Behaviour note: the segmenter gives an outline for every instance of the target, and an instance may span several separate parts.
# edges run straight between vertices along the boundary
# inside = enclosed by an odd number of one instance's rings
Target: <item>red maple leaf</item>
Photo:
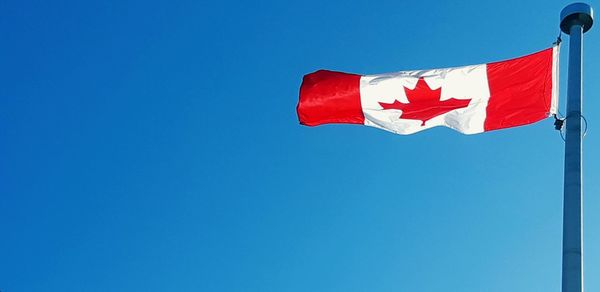
[[[404,87],[405,93],[409,103],[403,103],[397,100],[390,104],[379,102],[384,110],[391,109],[398,109],[402,111],[401,119],[407,119],[418,120],[422,121],[421,126],[424,126],[427,121],[435,117],[456,109],[467,107],[471,100],[469,99],[456,99],[452,98],[447,100],[440,101],[441,87],[433,91],[421,76],[418,80],[416,87],[412,90],[408,88]]]

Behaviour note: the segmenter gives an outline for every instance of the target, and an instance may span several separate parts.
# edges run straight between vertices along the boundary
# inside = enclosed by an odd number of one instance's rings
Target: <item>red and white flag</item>
[[[360,75],[321,70],[304,76],[297,111],[300,123],[309,126],[331,123],[363,124],[400,134],[410,134],[437,126],[445,126],[465,134],[471,134],[534,123],[556,113],[558,100],[558,45],[545,50],[515,59],[478,65],[440,69],[410,71],[373,75]]]

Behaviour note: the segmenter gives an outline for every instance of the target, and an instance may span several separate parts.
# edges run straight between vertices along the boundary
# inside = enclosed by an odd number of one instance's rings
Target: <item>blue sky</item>
[[[475,64],[517,57],[551,46],[558,33],[558,13],[569,1],[543,1],[285,1],[148,1],[11,1],[0,4],[0,227],[0,291],[39,291],[560,291],[563,144],[550,119],[528,126],[468,136],[441,127],[406,137],[371,128],[353,125],[299,126],[295,112],[301,76],[321,68],[365,74]],[[584,113],[591,127],[585,141],[585,284],[588,291],[600,290],[600,181],[600,139],[596,126],[600,116],[600,64],[598,26],[585,35]],[[561,57],[561,108],[564,113],[568,46],[563,45]]]

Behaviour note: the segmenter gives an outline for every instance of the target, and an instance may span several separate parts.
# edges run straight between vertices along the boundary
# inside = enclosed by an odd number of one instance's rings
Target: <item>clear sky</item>
[[[299,126],[295,111],[302,76],[321,68],[366,74],[477,64],[516,57],[549,47],[558,34],[559,13],[567,1],[238,1],[23,1],[4,1],[0,6],[0,284],[1,292],[38,291],[301,291],[560,291],[562,210],[563,143],[550,118],[530,126],[468,136],[440,127],[405,137],[357,125]],[[585,114],[591,128],[585,140],[585,290],[600,291],[600,38],[598,25],[585,35]],[[568,46],[563,44],[561,58],[561,109],[564,113]],[[600,1],[589,2],[600,10]]]

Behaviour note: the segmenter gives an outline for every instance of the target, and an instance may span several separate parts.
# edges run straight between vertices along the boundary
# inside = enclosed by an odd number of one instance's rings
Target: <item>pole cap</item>
[[[576,25],[582,25],[584,33],[588,31],[591,27],[593,23],[593,10],[591,6],[585,3],[573,3],[563,8],[560,14],[561,21],[560,24],[560,28],[564,33],[569,34],[571,26]]]

